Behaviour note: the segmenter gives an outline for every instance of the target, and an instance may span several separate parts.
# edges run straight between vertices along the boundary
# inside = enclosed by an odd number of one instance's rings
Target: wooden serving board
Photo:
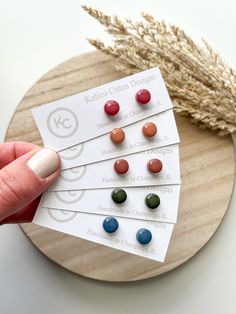
[[[187,119],[176,116],[181,142],[180,146],[182,183],[178,219],[170,244],[165,263],[156,262],[58,232],[32,224],[21,224],[22,229],[33,244],[45,255],[54,262],[71,271],[87,277],[107,281],[133,281],[153,277],[168,271],[182,264],[194,255],[205,245],[215,232],[223,219],[230,200],[234,181],[234,153],[232,141],[230,137],[221,138],[212,132],[199,130],[196,126],[191,124]],[[17,109],[10,124],[6,137],[6,141],[21,140],[41,144],[41,139],[30,112],[30,108],[94,87],[125,76],[120,72],[116,71],[112,65],[114,60],[98,52],[93,52],[75,57],[54,68],[40,79],[28,92],[23,99]]]

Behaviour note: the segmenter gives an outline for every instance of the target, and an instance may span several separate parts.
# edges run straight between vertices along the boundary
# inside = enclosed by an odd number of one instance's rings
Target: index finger
[[[25,154],[34,149],[40,149],[41,147],[37,145],[25,142],[15,141],[17,142],[14,142],[0,143],[0,169],[4,167],[8,164],[22,155]]]

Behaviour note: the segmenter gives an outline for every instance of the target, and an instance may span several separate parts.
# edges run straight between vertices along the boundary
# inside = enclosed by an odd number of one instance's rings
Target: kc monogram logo
[[[84,147],[84,144],[83,143],[78,145],[65,149],[67,150],[61,150],[63,151],[59,152],[60,157],[65,160],[70,160],[74,159],[79,156],[82,152]]]
[[[55,192],[56,197],[62,202],[65,203],[74,203],[79,201],[83,197],[85,192],[84,190],[80,191],[79,190],[77,191],[65,191]]]
[[[53,110],[49,115],[47,121],[48,128],[53,135],[60,138],[66,138],[71,136],[77,131],[79,123],[78,124],[78,119],[74,112],[69,109],[65,108],[60,108]]]
[[[70,168],[72,169],[67,169],[61,172],[60,177],[67,181],[74,181],[78,180],[84,176],[86,171],[86,166],[79,166],[81,167]]]
[[[62,210],[57,210],[49,208],[48,209],[48,213],[50,217],[54,220],[58,222],[67,222],[73,220],[77,214],[77,212],[74,212]]]

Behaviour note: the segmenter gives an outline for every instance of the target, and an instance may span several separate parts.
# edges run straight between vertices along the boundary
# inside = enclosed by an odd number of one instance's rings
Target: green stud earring
[[[126,191],[120,188],[116,188],[118,189],[113,190],[111,196],[112,200],[117,204],[121,204],[125,202],[127,198],[127,193],[125,192]]]
[[[158,195],[153,193],[148,194],[145,198],[145,202],[148,207],[152,209],[153,209],[157,208],[160,204],[160,199]]]

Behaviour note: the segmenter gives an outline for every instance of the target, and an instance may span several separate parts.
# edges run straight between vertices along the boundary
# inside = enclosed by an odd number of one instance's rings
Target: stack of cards
[[[58,180],[43,196],[36,213],[33,222],[40,225],[117,249],[158,261],[163,262],[165,258],[171,236],[177,217],[180,189],[179,142],[179,137],[173,113],[173,108],[161,74],[158,68],[148,70],[48,104],[33,109],[33,115],[42,137],[45,146],[58,151],[62,164],[62,171]]]

